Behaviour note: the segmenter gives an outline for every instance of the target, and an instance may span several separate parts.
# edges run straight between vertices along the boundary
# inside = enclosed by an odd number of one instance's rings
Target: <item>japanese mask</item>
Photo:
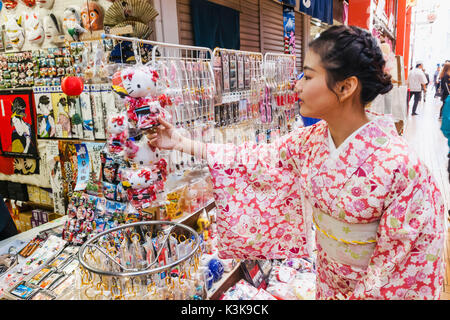
[[[33,44],[38,44],[36,45],[42,44],[45,38],[44,37],[44,30],[41,22],[38,17],[35,13],[26,13],[24,14],[25,20],[25,24],[26,34],[29,41]]]
[[[11,10],[15,8],[16,8],[16,7],[18,3],[18,1],[16,0],[2,0],[2,1],[5,6],[7,10]]]
[[[16,49],[20,49],[23,47],[24,41],[24,31],[22,27],[20,26],[21,18],[20,16],[17,21],[15,17],[10,17],[9,19],[7,18],[5,26],[6,28],[6,32],[12,44]]]
[[[48,40],[53,41],[53,37],[57,35],[60,35],[62,32],[61,26],[58,20],[54,14],[50,14],[46,16],[45,16],[43,21],[45,34],[45,38],[50,39]]]
[[[98,3],[91,1],[85,3],[81,10],[81,18],[82,26],[86,29],[91,31],[102,30],[103,28],[103,23],[104,15],[103,10]]]
[[[42,8],[47,9],[51,9],[53,7],[54,1],[55,0],[36,0],[39,7]]]
[[[86,31],[81,25],[80,9],[76,6],[68,6],[70,7],[66,8],[63,14],[63,29],[75,40],[79,40],[79,38],[80,34]]]
[[[22,0],[22,1],[26,6],[31,8],[31,7],[35,6],[36,2],[36,0]]]

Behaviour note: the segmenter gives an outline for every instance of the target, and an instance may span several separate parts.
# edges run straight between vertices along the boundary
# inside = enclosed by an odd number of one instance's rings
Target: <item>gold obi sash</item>
[[[379,223],[379,220],[374,222],[362,224],[353,224],[341,221],[325,213],[318,209],[313,207],[313,221],[316,227],[316,234],[317,244],[321,246],[322,250],[326,253],[327,256],[336,262],[365,269],[368,267],[369,261],[374,251],[376,244],[376,235]]]

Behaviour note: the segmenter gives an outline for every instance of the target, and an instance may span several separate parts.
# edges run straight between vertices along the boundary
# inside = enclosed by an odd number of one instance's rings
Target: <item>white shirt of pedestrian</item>
[[[422,91],[422,84],[426,84],[427,82],[426,76],[422,70],[418,68],[414,68],[410,73],[408,77],[408,82],[410,91],[414,92],[418,92]]]

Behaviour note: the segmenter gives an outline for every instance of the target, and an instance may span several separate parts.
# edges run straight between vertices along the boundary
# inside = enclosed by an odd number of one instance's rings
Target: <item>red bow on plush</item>
[[[114,123],[116,123],[120,126],[124,125],[123,124],[123,119],[124,121],[123,117],[117,117],[119,118],[115,118],[111,121]]]
[[[152,71],[152,80],[153,82],[157,82],[158,78],[159,80],[159,75],[157,71]]]
[[[123,78],[128,80],[131,81],[132,81],[132,80],[134,73],[130,72],[130,73],[124,75]]]

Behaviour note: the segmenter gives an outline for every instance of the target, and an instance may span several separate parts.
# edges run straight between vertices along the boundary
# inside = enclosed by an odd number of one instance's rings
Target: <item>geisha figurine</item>
[[[238,146],[231,144],[208,144],[182,136],[172,125],[162,118],[156,132],[146,134],[152,146],[162,149],[173,149],[203,158],[207,161],[212,178],[217,208],[218,245],[220,258],[260,259],[275,259],[307,257],[311,255],[314,240],[311,231],[314,223],[317,254],[316,299],[439,299],[443,284],[445,226],[444,205],[441,193],[428,169],[398,134],[391,116],[368,113],[364,107],[378,96],[392,90],[391,76],[384,72],[385,61],[374,36],[357,26],[332,26],[310,43],[305,59],[303,79],[296,82],[295,90],[299,93],[301,116],[324,119],[311,126],[298,128],[270,143],[245,143]]]

